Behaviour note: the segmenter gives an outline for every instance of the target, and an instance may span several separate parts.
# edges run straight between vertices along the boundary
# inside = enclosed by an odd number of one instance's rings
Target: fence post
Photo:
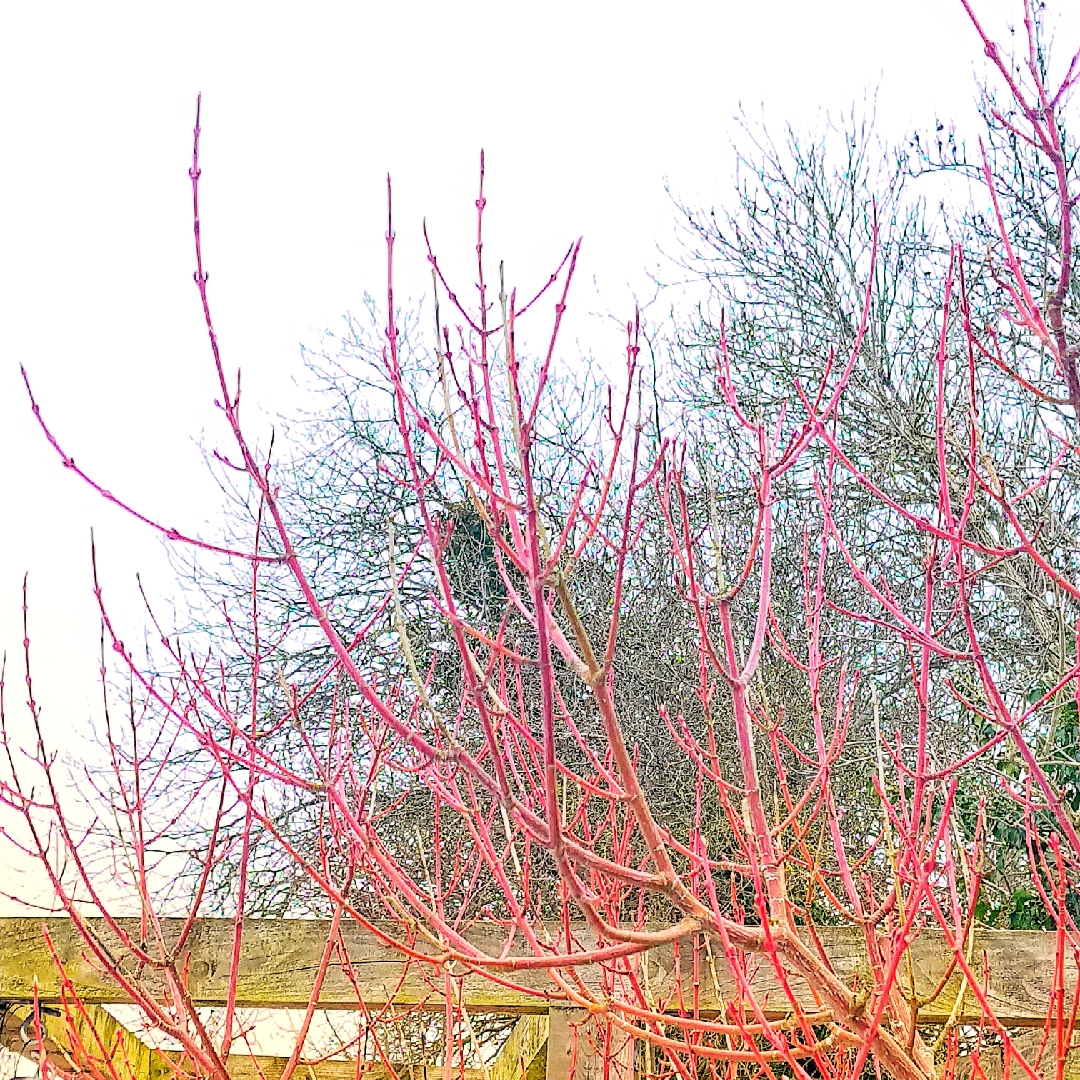
[[[544,1080],[546,1073],[546,1065],[549,1030],[549,1021],[546,1015],[526,1015],[519,1019],[499,1054],[489,1067],[490,1080]]]
[[[547,1063],[546,1080],[634,1080],[635,1040],[608,1021],[590,1022],[585,1010],[554,1008],[549,1010]],[[609,1050],[605,1061],[604,1047],[606,1043]]]

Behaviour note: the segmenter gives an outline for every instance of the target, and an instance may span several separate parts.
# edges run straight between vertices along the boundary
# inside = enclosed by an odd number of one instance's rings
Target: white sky
[[[973,73],[984,68],[977,40],[957,0],[779,0],[698,2],[384,3],[54,3],[6,4],[0,23],[2,258],[0,265],[0,432],[4,481],[0,535],[0,644],[9,651],[9,712],[21,713],[20,583],[29,570],[38,690],[50,732],[68,750],[94,710],[97,623],[90,590],[89,529],[95,527],[107,596],[130,640],[142,633],[133,572],[141,570],[154,596],[174,589],[158,540],[68,476],[33,424],[17,369],[24,362],[46,415],[71,453],[103,483],[171,526],[197,531],[218,505],[195,441],[218,441],[212,374],[194,285],[188,169],[195,94],[204,92],[204,231],[213,302],[227,365],[243,367],[248,414],[257,420],[294,406],[299,345],[384,286],[384,175],[393,175],[402,296],[426,280],[418,226],[424,214],[447,264],[468,270],[479,148],[488,152],[489,251],[524,288],[544,279],[571,240],[584,234],[583,263],[570,308],[580,314],[602,307],[590,280],[595,276],[608,308],[628,315],[660,242],[669,248],[675,218],[662,182],[693,202],[728,199],[729,133],[740,101],[775,124],[812,125],[819,110],[843,110],[880,84],[878,130],[892,140],[940,115],[973,132]],[[977,6],[1000,36],[1019,3],[984,0]],[[619,350],[618,337],[579,317],[575,329],[600,349]],[[1080,17],[1073,11],[1061,25],[1062,49],[1080,43]]]

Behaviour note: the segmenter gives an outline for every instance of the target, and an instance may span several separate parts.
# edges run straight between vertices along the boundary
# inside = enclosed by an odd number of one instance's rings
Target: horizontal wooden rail
[[[73,924],[67,919],[0,918],[0,1002],[32,1002],[35,978],[42,1004],[59,1002],[62,980],[42,938],[44,924],[65,973],[82,1002],[112,1005],[130,1000],[91,955]],[[240,1007],[306,1008],[327,938],[328,924],[319,920],[248,920],[244,927],[236,1003]],[[356,985],[349,978],[338,956],[332,961],[318,1003],[322,1009],[356,1009],[359,996],[373,1013],[388,1003],[442,1009],[443,981],[431,963],[406,962],[397,950],[355,923],[343,926],[343,937]],[[1027,931],[979,931],[974,942],[974,964],[1000,1022],[1008,1026],[1034,1026],[1043,1023],[1049,1004],[1055,958],[1055,934]],[[234,925],[231,920],[199,919],[184,949],[189,993],[198,1006],[225,1004]],[[461,999],[470,1012],[543,1014],[561,1002],[546,971],[532,970],[500,973],[521,988],[509,988],[472,973],[461,981]],[[868,971],[861,935],[849,928],[820,928],[819,935],[835,972],[851,985]],[[926,932],[911,947],[917,994],[927,997],[942,979],[951,959],[940,934]],[[701,964],[700,1007],[702,1015],[716,1015],[736,995],[722,956]],[[652,950],[642,960],[653,995],[662,1000],[674,989],[676,976],[671,947]],[[921,1023],[940,1023],[949,1016],[962,981],[955,971],[940,996],[920,1009]],[[758,995],[768,994],[769,1013],[786,1015],[786,1002],[766,961],[749,977]],[[504,935],[499,927],[482,926],[469,932],[476,944],[497,955]],[[114,957],[131,966],[115,939],[101,922],[91,924]],[[692,989],[689,943],[683,943],[680,979],[688,999]],[[960,1019],[978,1022],[978,1008],[969,990]],[[1077,968],[1067,952],[1066,986],[1076,986]],[[581,970],[586,984],[599,985],[599,971],[587,966]],[[174,940],[181,924],[178,920],[164,923],[165,940]],[[157,994],[153,973],[142,972],[141,985]],[[803,998],[804,987],[796,981],[791,988]],[[134,920],[124,928],[137,934]]]

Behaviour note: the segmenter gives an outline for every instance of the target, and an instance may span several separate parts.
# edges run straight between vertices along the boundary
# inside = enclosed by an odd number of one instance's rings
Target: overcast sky
[[[490,251],[522,288],[542,282],[573,238],[585,236],[573,328],[593,349],[618,351],[620,340],[586,313],[606,309],[629,314],[661,247],[671,249],[675,217],[663,183],[693,203],[728,199],[732,121],[739,108],[809,130],[879,86],[878,131],[893,141],[941,116],[976,134],[972,103],[982,52],[958,0],[780,0],[650,3],[317,3],[35,3],[7,4],[0,25],[3,243],[0,336],[0,422],[4,485],[0,534],[0,644],[9,650],[9,712],[21,701],[20,584],[29,570],[38,691],[50,731],[68,748],[92,717],[97,628],[90,586],[89,531],[95,527],[107,596],[130,640],[142,633],[133,575],[138,569],[157,598],[175,591],[157,539],[82,488],[62,467],[32,422],[17,368],[25,363],[44,412],[69,451],[104,484],[167,524],[211,535],[217,502],[196,443],[220,441],[210,363],[194,286],[188,169],[196,92],[203,91],[204,228],[212,297],[227,366],[243,367],[247,409],[257,422],[294,406],[300,344],[385,287],[385,175],[392,173],[403,284],[414,291],[425,281],[419,226],[424,215],[447,265],[468,270],[479,150],[487,150]],[[984,0],[977,6],[1000,37],[1019,3]],[[1080,18],[1061,20],[1062,49],[1080,42]]]

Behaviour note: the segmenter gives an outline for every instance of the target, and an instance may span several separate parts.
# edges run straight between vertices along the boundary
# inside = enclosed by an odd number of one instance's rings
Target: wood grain
[[[124,1003],[130,998],[98,964],[69,920],[59,919],[0,918],[0,1001],[32,1002],[36,977],[43,1004],[60,1001],[60,976],[45,946],[41,926],[46,926],[64,970],[83,1002],[95,1004]],[[314,978],[326,941],[327,923],[313,920],[249,920],[244,927],[236,1005],[243,1007],[305,1008],[309,1000]],[[318,1003],[324,1009],[356,1009],[358,993],[369,1009],[379,1009],[392,999],[400,1006],[424,1005],[441,1010],[444,979],[434,963],[407,962],[399,952],[357,924],[347,924],[342,935],[357,984],[354,988],[339,957],[332,960]],[[973,964],[1000,1022],[1012,1028],[1042,1024],[1049,1004],[1054,965],[1056,935],[1031,931],[982,931],[976,935]],[[189,993],[197,1005],[213,1006],[225,1004],[233,927],[232,921],[208,919],[198,921],[184,951]],[[545,971],[502,972],[517,988],[503,986],[475,973],[461,979],[461,999],[471,1012],[542,1014],[563,1003]],[[680,986],[686,1002],[693,996],[692,942],[682,942],[678,971],[670,947],[650,951],[644,959],[653,995],[670,1011],[676,1008]],[[829,963],[849,986],[869,971],[863,939],[849,928],[821,928],[820,934]],[[941,935],[926,932],[911,947],[916,994],[927,997],[944,976],[951,959]],[[701,957],[699,994],[702,1015],[716,1015],[734,996],[735,986],[722,957]],[[750,983],[772,1016],[785,1016],[790,1008],[769,965],[765,961],[750,969]],[[939,1023],[948,1017],[961,986],[959,971],[954,971],[940,996],[920,1008],[920,1022]],[[503,939],[502,928],[484,926],[469,932],[476,945],[498,955]],[[99,922],[93,925],[126,971],[133,974],[132,964]],[[159,973],[144,970],[140,982],[153,995],[164,990]],[[968,989],[961,1019],[978,1020],[978,1005]],[[1078,972],[1072,956],[1066,956],[1066,987],[1076,988]],[[792,982],[793,994],[806,1006],[812,1005],[805,983]],[[598,986],[601,972],[590,967],[580,969],[586,985]],[[174,940],[181,923],[165,921],[165,940]],[[579,937],[587,948],[590,939],[583,931]]]

